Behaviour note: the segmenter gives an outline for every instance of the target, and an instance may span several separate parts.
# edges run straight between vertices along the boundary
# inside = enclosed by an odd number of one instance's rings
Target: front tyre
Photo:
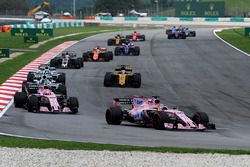
[[[168,123],[170,119],[167,113],[166,112],[158,111],[160,112],[156,112],[153,117],[153,127],[158,130],[164,130],[165,128],[164,123]]]

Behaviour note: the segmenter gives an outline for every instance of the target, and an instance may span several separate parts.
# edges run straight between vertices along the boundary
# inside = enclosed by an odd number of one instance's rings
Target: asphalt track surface
[[[29,113],[25,110],[12,107],[9,110],[0,120],[0,132],[18,135],[42,138],[79,141],[90,142],[120,144],[151,146],[173,146],[238,149],[250,149],[250,99],[249,95],[250,91],[250,58],[230,47],[222,42],[213,35],[213,28],[193,28],[199,35],[195,38],[189,38],[185,40],[168,40],[164,34],[165,30],[144,30],[140,32],[146,35],[146,42],[136,42],[135,45],[141,46],[141,55],[137,57],[114,57],[114,60],[110,62],[86,62],[85,67],[79,70],[59,70],[66,72],[68,96],[77,96],[80,102],[80,107],[78,115],[54,114],[43,114]],[[146,128],[124,122],[121,126],[107,125],[104,117],[106,108],[111,105],[113,97],[127,97],[133,95],[141,95],[145,96],[158,95],[161,97],[161,101],[170,107],[177,106],[185,111],[190,115],[194,112],[199,111],[206,112],[209,114],[211,122],[217,123],[217,130],[201,132],[193,131],[187,131],[165,130],[161,131],[150,128]],[[132,66],[135,72],[140,72],[142,75],[142,87],[138,89],[136,88],[107,88],[103,87],[103,81],[105,73],[113,70],[114,66],[121,64],[127,64]],[[106,33],[80,42],[67,50],[74,50],[80,55],[85,51],[89,50],[97,45],[106,47],[106,42],[108,38],[112,37],[117,33]],[[107,47],[112,50],[115,47]]]

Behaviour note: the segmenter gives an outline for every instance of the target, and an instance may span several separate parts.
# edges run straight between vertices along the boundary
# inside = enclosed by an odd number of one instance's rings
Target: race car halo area
[[[30,113],[23,109],[12,106],[9,110],[0,120],[0,132],[9,134],[39,138],[79,141],[89,142],[119,144],[139,145],[148,146],[171,146],[217,148],[236,149],[250,149],[249,95],[250,89],[250,58],[230,47],[218,39],[213,34],[214,27],[207,28],[201,27],[190,27],[196,31],[196,37],[183,40],[168,40],[164,29],[146,30],[139,31],[146,36],[146,41],[136,43],[141,49],[140,56],[118,56],[114,57],[113,61],[105,62],[85,62],[83,68],[77,70],[73,69],[58,69],[58,71],[66,73],[66,83],[68,96],[77,96],[79,103],[79,109],[78,113],[74,115],[62,114],[48,114]],[[157,130],[125,122],[120,125],[109,125],[106,123],[105,116],[106,109],[111,105],[113,97],[130,97],[136,95],[151,97],[154,96],[160,96],[161,102],[171,108],[176,107],[184,111],[187,115],[191,115],[196,112],[206,112],[209,116],[211,122],[216,124],[216,130],[195,131],[179,130]],[[130,65],[134,73],[141,73],[141,88],[136,88],[104,87],[103,83],[105,72],[113,71],[116,66],[121,64]],[[90,50],[98,45],[103,46],[107,46],[107,40],[117,34],[117,32],[103,34],[81,41],[67,50],[75,51],[79,55],[86,51]],[[114,50],[115,46],[109,46],[108,50]],[[128,35],[131,31],[121,32]]]

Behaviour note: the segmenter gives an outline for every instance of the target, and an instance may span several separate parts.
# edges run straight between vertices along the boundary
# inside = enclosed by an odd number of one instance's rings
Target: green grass
[[[34,59],[38,57],[43,53],[39,52],[34,52],[36,53],[27,53],[21,56],[19,56],[11,60],[7,61],[4,62],[0,64],[0,84],[4,82],[15,73],[20,69],[30,62],[34,60]]]
[[[250,54],[250,38],[245,36],[244,35],[244,29],[236,29],[232,30],[223,30],[222,32],[218,32],[217,34],[226,41],[233,45],[241,50],[242,50]]]
[[[34,45],[32,44],[23,42],[23,37],[12,37],[10,33],[0,33],[0,48],[4,48],[21,49],[29,49],[29,46]],[[54,29],[54,37],[60,36],[68,34],[78,33],[82,32],[95,31],[104,30],[102,29],[116,30],[120,29],[120,28],[114,27],[75,27],[77,28],[71,27],[73,28],[66,28]],[[39,37],[39,42],[42,41],[49,39],[51,37]],[[78,40],[81,38],[77,38],[76,36],[76,40]],[[121,29],[125,29],[123,28],[121,28]],[[36,50],[40,48],[35,49]]]
[[[30,139],[11,137],[1,136],[0,139],[0,146],[4,147],[25,148],[34,148],[45,149],[50,148],[68,150],[92,150],[101,151],[105,150],[114,151],[137,151],[152,152],[156,152],[167,153],[165,152],[174,153],[208,153],[215,154],[213,153],[230,154],[236,154],[234,155],[243,154],[250,154],[250,151],[246,150],[229,150],[215,149],[193,148],[170,147],[153,147],[131,146],[125,145],[103,144],[86,143],[80,142],[70,142],[62,141],[46,140]]]

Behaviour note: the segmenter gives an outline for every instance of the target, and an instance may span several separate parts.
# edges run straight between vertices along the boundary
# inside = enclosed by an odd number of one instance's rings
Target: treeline
[[[156,5],[162,6],[166,6],[168,7],[172,6],[173,2],[173,0],[93,0],[93,3],[95,12],[109,12],[113,15],[117,14],[119,12],[125,13],[133,9],[140,11],[140,10],[142,11],[147,9],[151,9],[152,7],[156,7]]]
[[[25,0],[0,0],[0,10],[28,10],[28,8],[27,1]]]
[[[94,0],[94,8],[96,12],[109,12],[113,14],[116,14],[118,12],[124,12],[129,10],[136,9],[141,10],[139,9],[144,9],[146,4],[144,2],[146,1],[142,0]]]

